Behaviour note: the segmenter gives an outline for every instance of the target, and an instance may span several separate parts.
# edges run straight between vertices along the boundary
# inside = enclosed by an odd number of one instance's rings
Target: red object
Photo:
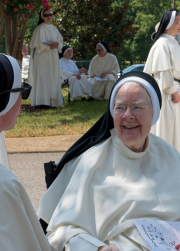
[[[15,13],[20,10],[16,7],[15,9],[14,7],[14,13]]]
[[[50,8],[49,4],[44,4],[44,9],[50,9]]]
[[[33,5],[31,4],[29,4],[26,8],[31,10],[32,8],[33,10]]]

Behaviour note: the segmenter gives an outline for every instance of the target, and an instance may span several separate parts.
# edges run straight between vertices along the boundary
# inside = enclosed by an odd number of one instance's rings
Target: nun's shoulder
[[[6,191],[6,192],[9,191],[17,191],[18,186],[19,187],[22,187],[22,185],[15,175],[10,171],[4,167],[4,166],[0,164],[0,180],[1,192]]]
[[[91,59],[91,62],[95,61],[95,60],[100,56],[96,55]]]
[[[180,159],[180,154],[175,147],[170,144],[170,143],[159,137],[155,135],[150,133],[149,136],[150,136],[150,140],[151,144],[150,149],[152,151],[156,154],[157,154],[161,155],[158,157],[162,158],[166,157],[170,158],[175,156]]]
[[[115,59],[117,59],[115,55],[111,53],[106,53],[109,55],[107,56]]]
[[[57,32],[60,33],[58,29],[53,25],[51,23],[51,29],[52,29]]]

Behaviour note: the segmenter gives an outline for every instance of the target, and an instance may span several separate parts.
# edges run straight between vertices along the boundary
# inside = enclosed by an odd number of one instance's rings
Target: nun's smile
[[[153,113],[152,112],[152,106],[150,97],[146,90],[142,87],[138,85],[134,85],[124,84],[119,90],[116,95],[115,104],[117,104],[114,108],[113,114],[114,120],[114,126],[116,134],[121,141],[129,148],[133,151],[137,152],[142,151],[145,143],[146,138],[150,132],[152,120]],[[125,105],[126,103],[126,108],[124,109]]]

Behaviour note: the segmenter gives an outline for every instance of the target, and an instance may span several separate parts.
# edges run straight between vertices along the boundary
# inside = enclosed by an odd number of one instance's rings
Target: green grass
[[[62,108],[51,109],[42,111],[37,111],[19,114],[19,117],[15,126],[12,130],[6,132],[6,137],[12,138],[15,137],[30,137],[47,136],[62,135],[83,134],[100,118],[107,109],[108,101],[100,101],[88,102],[86,101],[82,102],[81,99],[73,100],[75,101],[66,104],[67,98],[67,92],[63,90],[63,94],[65,102]],[[28,100],[22,102],[26,104],[32,102]]]

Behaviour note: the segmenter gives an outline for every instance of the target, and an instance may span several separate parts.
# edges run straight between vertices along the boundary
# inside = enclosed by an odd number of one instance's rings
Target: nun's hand
[[[172,102],[177,103],[179,103],[180,101],[180,96],[177,91],[176,92],[172,94]]]
[[[180,251],[180,243],[176,245],[175,244],[175,249],[178,249],[176,250]]]
[[[89,77],[91,78],[98,77],[96,75],[92,75],[92,76]]]
[[[105,245],[107,246],[103,246],[99,248],[98,247],[98,251],[121,251],[114,245],[109,246]]]
[[[58,48],[59,44],[60,43],[54,42],[51,43],[47,45],[51,46],[50,47],[50,49],[53,49]]]
[[[73,76],[75,76],[79,81],[81,79],[81,75],[79,74],[73,74]]]
[[[100,78],[104,78],[107,74],[107,72],[103,72],[100,76]]]
[[[87,74],[88,72],[85,68],[81,68],[80,72],[83,73]]]

